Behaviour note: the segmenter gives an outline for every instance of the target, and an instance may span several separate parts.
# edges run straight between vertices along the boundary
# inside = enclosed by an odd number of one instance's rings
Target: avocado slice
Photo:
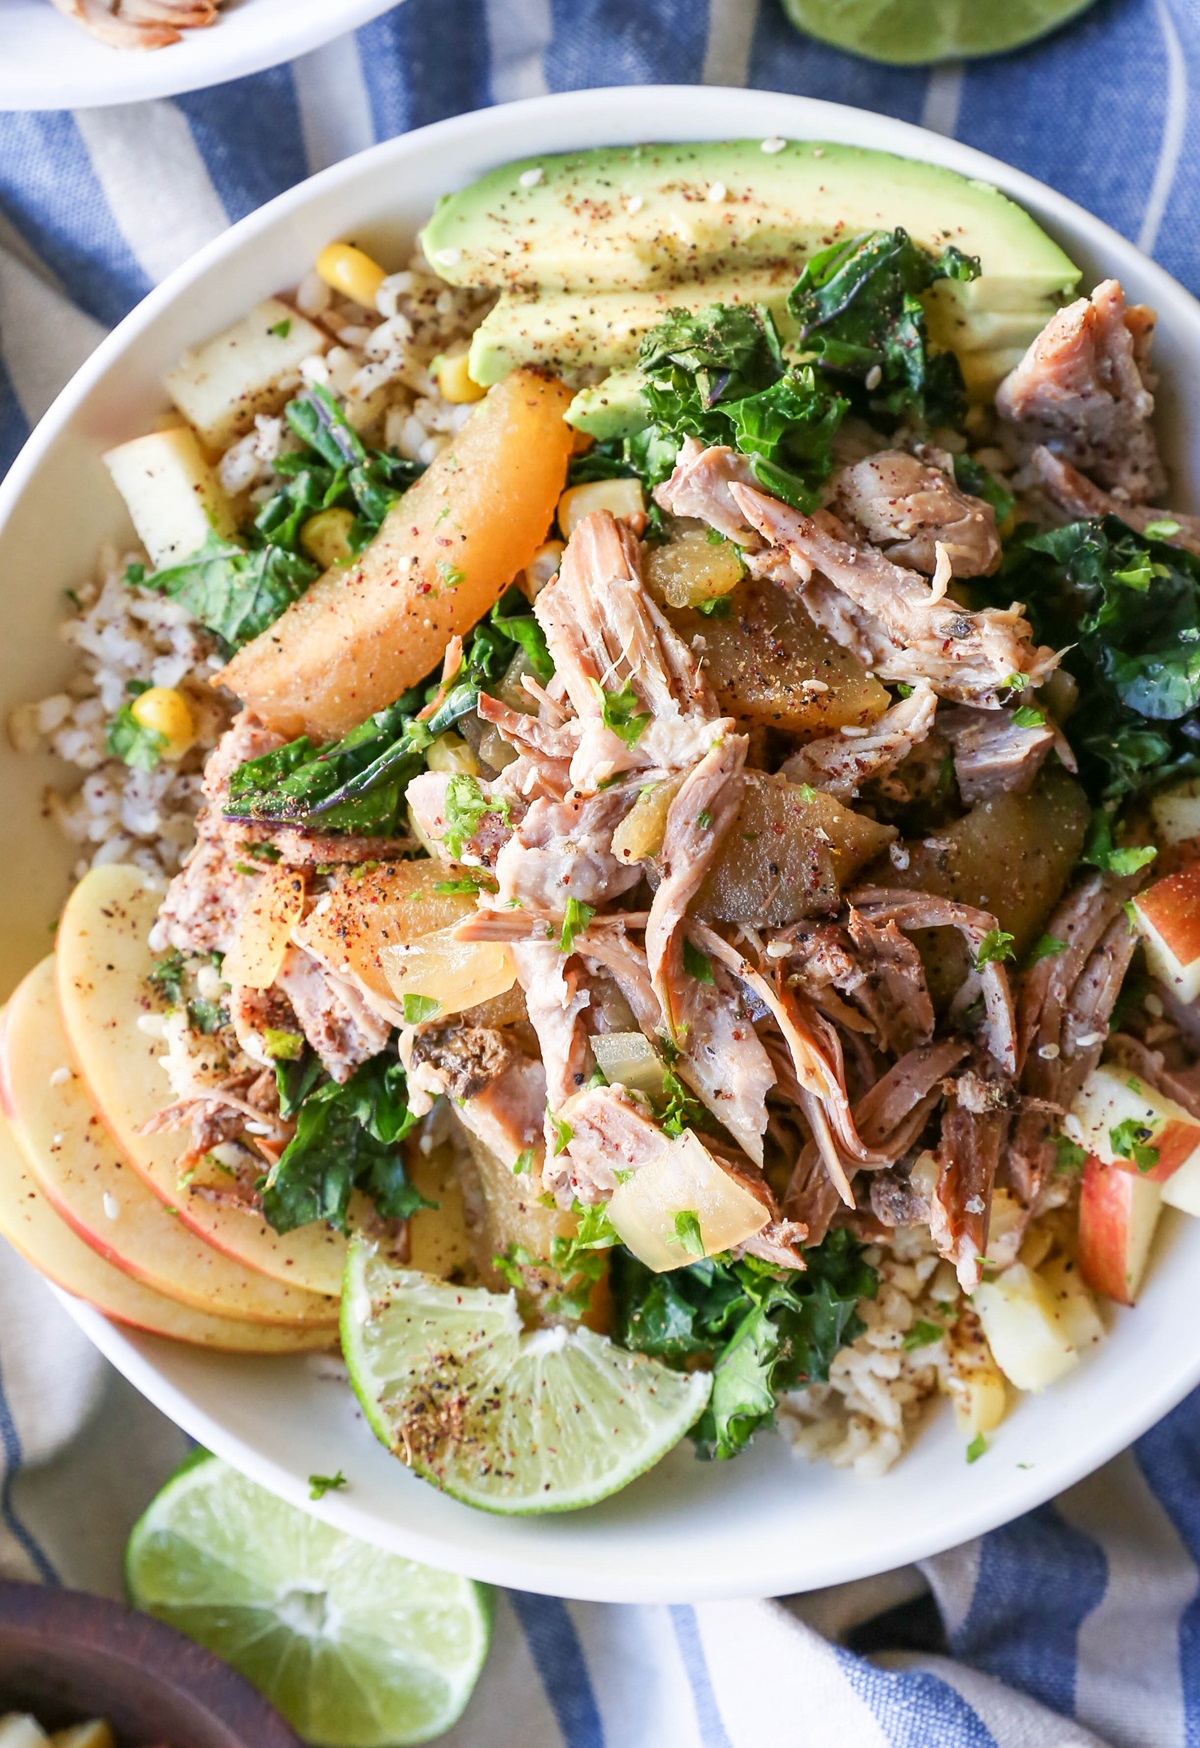
[[[598,384],[585,387],[576,394],[564,415],[565,421],[576,429],[601,441],[627,436],[643,428],[647,422],[647,410],[641,398],[642,373],[635,369],[613,371]]]
[[[740,141],[597,149],[508,163],[441,201],[421,237],[426,256],[450,283],[487,287],[503,294],[472,341],[470,371],[476,381],[491,384],[521,364],[543,365],[571,379],[598,369],[623,372],[635,363],[639,338],[670,308],[753,300],[767,304],[787,338],[786,295],[809,255],[842,237],[899,225],[932,251],[951,244],[981,259],[982,275],[971,283],[940,281],[927,296],[931,340],[958,353],[973,397],[987,397],[1081,276],[1078,269],[1027,213],[989,184],[894,155],[830,143]]]
[[[608,148],[518,161],[500,167],[440,202],[421,239],[427,257],[450,282],[505,291],[631,289],[706,277],[786,260],[795,269],[805,255],[836,240],[870,230],[903,226],[917,242],[939,252],[949,243],[982,259],[984,274],[1021,287],[1020,302],[1061,294],[1078,282],[1079,270],[1025,212],[989,184],[891,154],[831,143],[746,140]],[[988,297],[989,308],[1005,307],[998,297]]]

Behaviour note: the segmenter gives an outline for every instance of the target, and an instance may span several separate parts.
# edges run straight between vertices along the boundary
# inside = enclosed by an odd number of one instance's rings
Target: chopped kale
[[[146,727],[135,718],[130,703],[121,706],[108,723],[106,733],[106,747],[109,754],[122,760],[127,766],[144,771],[153,770],[157,765],[167,744],[167,737],[155,729]]]
[[[230,651],[251,640],[268,627],[316,578],[320,569],[305,555],[271,543],[249,550],[212,532],[200,550],[181,563],[148,573],[141,566],[131,566],[126,579],[135,586],[156,590],[180,603]]]
[[[664,1274],[653,1273],[623,1248],[614,1252],[611,1273],[614,1302],[614,1337],[623,1347],[650,1353],[679,1368],[704,1358],[712,1361],[714,1380],[709,1406],[693,1434],[702,1454],[719,1458],[737,1455],[759,1428],[773,1421],[776,1393],[805,1381],[825,1380],[834,1354],[863,1329],[855,1308],[860,1298],[875,1296],[878,1278],[849,1232],[841,1229],[805,1254],[806,1272],[780,1273],[750,1259],[732,1263],[709,1258]]]

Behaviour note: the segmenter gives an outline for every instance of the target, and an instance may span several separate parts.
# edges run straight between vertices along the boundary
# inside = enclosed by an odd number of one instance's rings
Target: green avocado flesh
[[[470,368],[475,380],[489,385],[520,365],[540,365],[571,380],[635,364],[639,339],[672,307],[697,309],[714,302],[763,302],[788,336],[785,297],[809,256],[833,243],[874,229],[902,227],[920,244],[939,252],[950,243],[981,260],[982,275],[972,283],[941,281],[927,297],[931,339],[958,352],[971,394],[988,395],[1079,280],[1079,270],[1026,212],[990,185],[905,158],[831,143],[791,142],[769,152],[759,140],[602,149],[508,163],[442,200],[422,235],[423,250],[450,283],[491,288],[502,294],[472,342]],[[611,397],[590,430],[611,429]]]

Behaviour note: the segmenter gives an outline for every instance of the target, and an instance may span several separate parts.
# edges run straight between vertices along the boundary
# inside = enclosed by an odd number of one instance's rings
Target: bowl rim
[[[48,1642],[60,1648],[69,1666],[72,1652],[82,1641],[93,1652],[137,1675],[149,1692],[165,1687],[184,1695],[247,1748],[301,1748],[300,1741],[280,1713],[244,1676],[209,1649],[162,1621],[117,1599],[75,1589],[17,1581],[0,1581],[0,1645],[20,1647],[28,1642],[30,1655],[44,1654]]]
[[[75,410],[156,317],[212,269],[315,201],[416,151],[436,154],[443,143],[476,148],[481,159],[499,162],[513,154],[501,144],[489,154],[489,138],[548,132],[558,141],[531,148],[551,152],[616,141],[752,137],[781,133],[794,139],[835,140],[933,163],[994,185],[1049,226],[1082,233],[1091,254],[1136,261],[1142,289],[1168,321],[1185,325],[1200,356],[1200,304],[1164,270],[1108,225],[1033,178],[967,145],[890,117],[813,98],[725,87],[704,87],[705,101],[724,131],[696,126],[696,86],[614,86],[540,97],[449,118],[381,143],[308,178],[237,223],[173,272],[117,326],[64,388],[32,433],[0,486],[0,538],[15,506]],[[1052,1458],[976,1500],[891,1532],[882,1554],[866,1543],[819,1557],[761,1545],[736,1566],[681,1577],[653,1569],[583,1573],[555,1553],[553,1540],[529,1536],[512,1549],[468,1551],[410,1523],[399,1529],[335,1493],[310,1506],[301,1477],[221,1424],[156,1369],[154,1338],[134,1337],[66,1295],[60,1295],[80,1326],[126,1376],[189,1432],[275,1493],[352,1534],[475,1578],[553,1594],[619,1602],[684,1601],[786,1593],[868,1576],[962,1543],[1042,1504],[1112,1458],[1175,1406],[1200,1380],[1200,1348],[1150,1373],[1134,1404],[1089,1425],[1086,1438],[1061,1438]],[[725,114],[741,118],[726,129]]]
[[[54,111],[110,107],[119,104],[165,98],[211,89],[292,61],[355,31],[402,0],[313,0],[300,26],[284,41],[284,32],[292,27],[280,8],[277,31],[267,40],[244,39],[235,14],[217,21],[227,29],[186,32],[182,42],[160,51],[116,51],[96,42],[94,69],[64,72],[61,62],[44,67],[22,63],[21,55],[13,53],[6,67],[0,65],[0,111]],[[59,19],[64,31],[73,28],[69,20]]]

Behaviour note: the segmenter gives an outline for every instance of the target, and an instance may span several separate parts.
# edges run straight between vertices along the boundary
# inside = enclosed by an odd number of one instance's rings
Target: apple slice
[[[1140,1290],[1163,1200],[1163,1189],[1152,1179],[1102,1162],[1092,1155],[1085,1165],[1079,1211],[1080,1266],[1087,1285],[1119,1303],[1133,1305]]]
[[[345,1238],[325,1225],[310,1225],[281,1236],[260,1215],[211,1201],[193,1187],[180,1189],[177,1163],[183,1143],[179,1135],[142,1133],[143,1126],[172,1096],[159,1060],[162,1044],[137,1024],[154,1006],[147,978],[154,960],[146,941],[163,895],[160,887],[135,866],[113,864],[91,870],[74,890],[64,910],[57,937],[57,985],[64,1026],[73,1059],[120,1154],[193,1232],[251,1269],[308,1290],[337,1297],[347,1250]]]
[[[1193,863],[1157,881],[1133,900],[1133,914],[1144,940],[1147,962],[1153,975],[1170,988],[1184,1004],[1191,1004],[1200,994],[1200,863]]]
[[[980,1284],[970,1300],[980,1320],[996,1363],[1007,1378],[1019,1389],[1037,1393],[1056,1382],[1078,1363],[1079,1353],[1068,1319],[1064,1317],[1052,1289],[1026,1265],[1017,1262],[993,1280]]]
[[[1086,1149],[1105,1166],[1117,1166],[1158,1183],[1164,1182],[1200,1151],[1200,1122],[1182,1106],[1129,1071],[1105,1063],[1091,1072],[1073,1103],[1068,1127]]]
[[[1200,837],[1200,781],[1194,778],[1152,797],[1149,804],[1157,838],[1166,846],[1175,846]]]
[[[331,1326],[337,1320],[337,1301],[254,1272],[219,1252],[183,1225],[139,1175],[124,1164],[71,1063],[56,996],[54,959],[50,956],[29,974],[10,999],[0,1064],[6,1113],[38,1184],[58,1214],[101,1256],[166,1296],[217,1314],[270,1323]]]
[[[0,1235],[34,1268],[61,1289],[89,1303],[111,1319],[144,1332],[206,1348],[246,1354],[283,1354],[330,1350],[335,1344],[334,1333],[326,1327],[283,1326],[248,1322],[207,1313],[162,1296],[109,1263],[81,1240],[58,1216],[37,1186],[5,1118],[0,1114]]]
[[[721,1166],[693,1132],[685,1131],[676,1140],[663,1140],[662,1152],[618,1184],[608,1204],[609,1220],[627,1248],[655,1273],[689,1266],[701,1256],[717,1255],[748,1239],[767,1225],[770,1217],[767,1207],[740,1179]],[[571,1105],[569,1100],[559,1113],[569,1121]]]

